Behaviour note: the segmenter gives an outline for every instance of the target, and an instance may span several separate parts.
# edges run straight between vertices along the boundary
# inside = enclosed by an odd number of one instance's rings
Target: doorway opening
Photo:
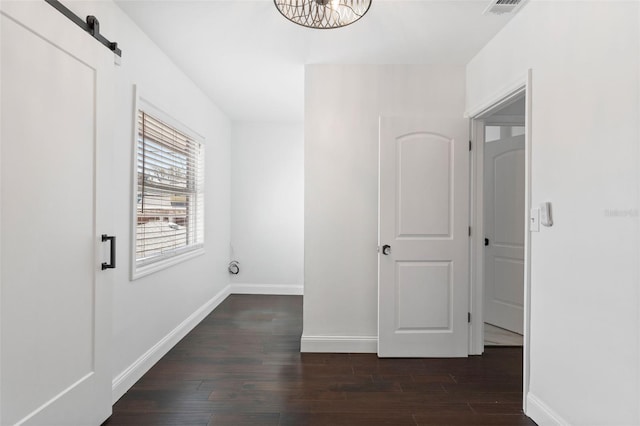
[[[470,327],[469,354],[482,355],[487,345],[523,346],[523,408],[526,414],[526,400],[529,385],[530,275],[530,260],[531,256],[529,224],[531,200],[531,85],[532,73],[530,69],[521,81],[493,96],[492,100],[470,111],[472,148],[471,155],[471,225],[473,229],[470,248],[471,284],[470,289],[472,321]],[[505,336],[504,340],[491,334],[492,331]],[[485,334],[488,330],[489,334],[485,343]]]
[[[476,330],[475,342],[481,354],[486,346],[524,346],[525,261],[528,220],[527,187],[526,96],[523,90],[505,100],[501,101],[478,117],[473,119],[473,136],[476,146],[472,163],[473,191],[474,201],[471,215],[475,218],[476,243],[472,245],[472,291],[475,297],[476,317],[481,324]]]

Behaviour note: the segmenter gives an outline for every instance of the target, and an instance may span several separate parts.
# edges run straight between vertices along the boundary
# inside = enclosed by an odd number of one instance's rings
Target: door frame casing
[[[485,119],[506,105],[524,96],[525,100],[525,204],[524,208],[525,220],[524,263],[524,325],[523,348],[523,411],[527,412],[526,400],[529,389],[530,340],[531,272],[531,236],[529,231],[532,181],[531,177],[532,119],[532,71],[530,68],[525,75],[506,88],[496,93],[486,102],[471,110],[466,114],[470,119],[470,133],[472,144],[470,167],[470,222],[473,230],[470,241],[470,310],[473,320],[470,325],[469,342],[469,355],[481,355],[484,351],[484,214],[483,189],[484,135]]]

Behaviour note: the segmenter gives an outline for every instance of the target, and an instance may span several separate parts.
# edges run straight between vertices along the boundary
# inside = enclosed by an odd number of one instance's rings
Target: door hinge
[[[469,311],[468,316],[468,323],[471,323],[471,314]]]
[[[473,150],[472,149],[472,142],[470,139],[469,144],[469,151]]]
[[[468,229],[468,235],[470,236],[472,235],[471,226],[469,226]]]

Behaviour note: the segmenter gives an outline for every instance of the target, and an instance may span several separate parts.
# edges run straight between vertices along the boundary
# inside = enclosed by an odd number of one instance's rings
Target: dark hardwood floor
[[[296,425],[412,425],[475,425],[536,425],[521,412],[522,348],[487,348],[485,355],[463,359],[378,359],[375,354],[300,354],[299,343],[302,330],[302,296],[266,296],[232,295],[166,355],[114,405],[112,417],[103,425],[234,425]]]

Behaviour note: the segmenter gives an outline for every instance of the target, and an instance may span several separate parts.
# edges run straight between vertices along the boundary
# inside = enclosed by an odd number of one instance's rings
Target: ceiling
[[[353,25],[338,29],[324,30],[308,29],[287,21],[277,10],[271,0],[115,0],[118,4],[151,39],[234,121],[258,121],[299,122],[303,121],[304,95],[304,64],[465,64],[511,19],[512,15],[482,15],[490,0],[374,0],[368,14]]]

